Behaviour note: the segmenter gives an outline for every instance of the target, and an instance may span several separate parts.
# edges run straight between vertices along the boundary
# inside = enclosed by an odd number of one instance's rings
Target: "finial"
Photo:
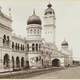
[[[9,16],[11,16],[11,8],[9,8]]]
[[[35,15],[35,8],[33,11],[33,15]]]
[[[50,0],[49,0],[49,4],[50,4]]]
[[[64,36],[64,41],[66,41],[66,38]]]
[[[49,0],[49,4],[46,6],[51,7],[52,7],[51,2],[50,4],[50,0]]]
[[[0,10],[1,12],[2,8],[0,5]]]

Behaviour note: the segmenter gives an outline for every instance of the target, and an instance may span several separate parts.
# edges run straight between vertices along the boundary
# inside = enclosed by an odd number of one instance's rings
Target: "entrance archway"
[[[10,62],[9,56],[10,55],[6,54],[4,56],[4,62],[3,63],[5,68],[9,68],[9,60]]]
[[[56,59],[52,60],[52,66],[57,67],[61,66],[60,65],[60,60],[59,59]]]

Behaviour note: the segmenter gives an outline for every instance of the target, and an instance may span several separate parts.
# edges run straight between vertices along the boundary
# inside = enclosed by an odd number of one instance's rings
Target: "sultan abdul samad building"
[[[67,41],[65,39],[61,44],[61,50],[58,49],[55,43],[55,32],[56,28],[55,23],[55,14],[54,9],[53,9],[51,4],[49,3],[47,6],[47,8],[44,13],[43,22],[44,20],[43,24],[44,23],[42,27],[42,22],[39,16],[36,15],[35,11],[32,12],[34,13],[30,16],[29,17],[27,21],[26,27],[27,37],[25,38],[24,39],[17,36],[12,33],[12,29],[11,24],[12,24],[12,20],[11,16],[5,15],[0,9],[0,71],[6,71],[16,69],[33,68],[40,68],[54,66],[58,67],[61,66],[67,66],[72,65],[72,52],[69,48],[69,45]],[[42,35],[44,35],[44,38],[42,38]]]

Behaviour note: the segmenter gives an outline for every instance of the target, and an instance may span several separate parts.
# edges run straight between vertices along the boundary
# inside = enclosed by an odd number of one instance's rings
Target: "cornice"
[[[12,28],[11,28],[0,23],[0,27],[1,27],[7,30],[12,31],[13,31]]]
[[[12,35],[12,38],[14,38],[18,40],[24,41],[25,43],[26,40],[18,36],[14,35]]]
[[[12,22],[12,19],[8,16],[4,14],[0,11],[0,16],[7,19],[8,20]]]

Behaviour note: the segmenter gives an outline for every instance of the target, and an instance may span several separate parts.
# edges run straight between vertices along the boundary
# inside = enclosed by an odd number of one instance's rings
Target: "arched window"
[[[3,39],[3,45],[5,43],[5,39]]]
[[[34,29],[34,34],[36,34],[36,29]]]
[[[19,49],[19,42],[18,44],[18,51]]]
[[[24,67],[24,57],[22,57],[21,60],[21,67]]]
[[[29,61],[26,61],[26,68],[29,68]]]
[[[32,51],[36,50],[35,49],[34,42],[32,45]]]
[[[19,68],[20,68],[20,61],[18,55],[16,58],[16,67]]]
[[[38,51],[38,44],[36,44],[36,51]]]
[[[48,12],[51,14],[52,14],[52,12]]]
[[[12,55],[12,68],[14,68],[14,57]]]
[[[12,48],[14,48],[14,42],[12,42]]]
[[[9,41],[10,43],[9,39],[9,36],[7,36],[7,46],[9,46]]]
[[[9,56],[10,55],[6,54],[4,56],[4,62],[3,63],[5,68],[9,68],[9,59],[10,61]]]
[[[36,62],[38,62],[38,57],[36,57]]]
[[[41,44],[39,44],[39,51],[41,48]]]
[[[6,35],[5,36],[4,34],[3,39],[6,40]]]
[[[44,53],[42,50],[42,55]]]
[[[23,49],[23,44],[22,46],[22,51]]]
[[[42,66],[43,64],[43,58],[42,60]]]
[[[32,29],[30,29],[30,33],[32,34]]]
[[[17,44],[16,42],[15,48],[17,51]]]
[[[38,35],[39,33],[39,28],[38,30]]]
[[[39,56],[39,60],[41,60],[41,56]]]
[[[6,35],[4,35],[3,38],[3,45],[6,41]]]
[[[9,43],[9,36],[7,36],[7,40]]]
[[[21,45],[21,51],[22,49],[22,43]]]
[[[24,44],[23,46],[23,52],[24,50]]]
[[[29,51],[29,44],[27,44],[27,51]]]

